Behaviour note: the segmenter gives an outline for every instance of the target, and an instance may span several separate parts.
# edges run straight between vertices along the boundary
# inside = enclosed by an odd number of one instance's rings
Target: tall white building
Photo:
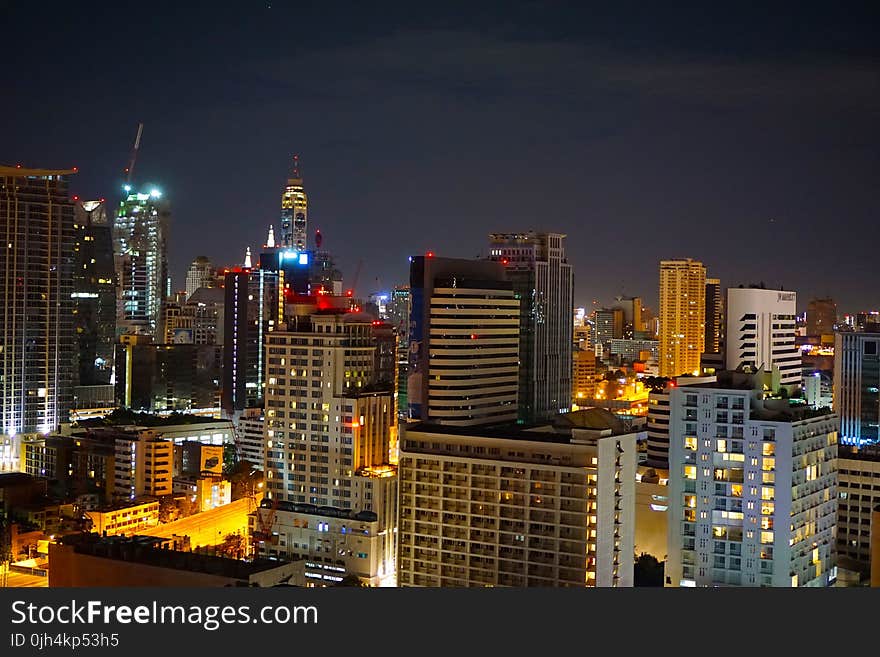
[[[802,377],[802,365],[800,353],[795,343],[796,303],[796,292],[772,290],[760,288],[729,288],[727,299],[726,364],[729,369],[736,369],[743,365],[748,365],[755,369],[770,371],[775,368],[779,370],[779,384],[784,385],[800,385]]]
[[[677,387],[671,391],[670,410],[668,553],[666,568],[667,586],[828,586],[836,577],[835,545],[837,501],[837,419],[834,414],[792,404],[788,398],[765,398],[766,373],[755,375],[723,371],[716,383]]]
[[[570,410],[572,395],[571,366],[572,360],[573,328],[571,320],[573,309],[573,281],[572,266],[567,262],[563,242],[566,235],[557,233],[537,233],[531,231],[524,233],[494,233],[490,235],[490,259],[504,263],[507,276],[520,300],[520,359],[518,400],[519,420],[528,423],[547,419]]]
[[[214,267],[210,260],[205,256],[197,256],[191,264],[186,277],[186,297],[188,301],[199,288],[206,287],[215,287],[216,276]]]
[[[242,459],[248,461],[253,467],[262,471],[265,467],[265,455],[266,445],[264,437],[264,427],[265,423],[264,410],[258,407],[244,409],[239,417],[237,422],[236,435],[239,453]]]

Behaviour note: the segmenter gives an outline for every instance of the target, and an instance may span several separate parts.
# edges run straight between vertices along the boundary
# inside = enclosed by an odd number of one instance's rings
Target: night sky
[[[146,124],[134,183],[155,183],[171,199],[173,211],[170,257],[175,289],[183,289],[186,267],[196,255],[207,255],[219,265],[239,264],[245,249],[263,244],[269,223],[278,223],[280,197],[292,153],[299,153],[310,203],[310,221],[349,278],[362,258],[358,294],[407,282],[407,255],[426,252],[469,258],[485,253],[488,232],[536,229],[566,232],[577,305],[610,302],[616,294],[641,295],[656,304],[660,258],[698,257],[725,286],[756,282],[797,290],[801,310],[810,296],[833,295],[842,312],[880,307],[878,279],[880,112],[880,4],[770,3],[774,9],[703,2],[669,8],[666,3],[456,2],[389,4],[260,2],[214,3],[112,2],[90,10],[86,3],[0,2],[0,35],[4,53],[0,79],[0,163],[79,168],[71,192],[117,200],[138,121]]]

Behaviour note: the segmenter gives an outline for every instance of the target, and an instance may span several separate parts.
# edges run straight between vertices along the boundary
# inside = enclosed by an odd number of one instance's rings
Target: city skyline
[[[128,50],[125,31],[112,30],[114,16],[93,16],[68,7],[41,21],[31,20],[34,8],[15,5],[10,14],[24,26],[11,39],[10,50],[46,62],[60,56],[71,63],[59,84],[68,101],[63,115],[41,109],[42,73],[9,80],[15,103],[1,111],[19,129],[5,143],[10,165],[78,167],[73,193],[117,203],[137,123],[145,125],[134,183],[156,183],[173,205],[170,258],[174,289],[182,288],[187,265],[199,254],[224,264],[238,263],[243,245],[259,246],[267,223],[278,223],[277,205],[292,154],[299,153],[310,202],[309,238],[318,227],[347,277],[365,260],[357,292],[362,295],[406,281],[407,255],[432,250],[450,257],[486,256],[485,235],[507,229],[568,233],[576,306],[609,301],[618,294],[639,295],[656,308],[655,264],[661,259],[691,257],[704,262],[725,287],[756,282],[797,291],[804,305],[813,297],[833,296],[845,313],[880,306],[867,275],[871,256],[867,240],[851,239],[870,230],[875,209],[877,85],[871,69],[878,52],[870,31],[872,10],[798,14],[797,31],[785,20],[708,10],[699,17],[663,8],[620,31],[618,17],[563,4],[540,14],[532,4],[505,5],[501,23],[490,11],[467,15],[445,6],[417,18],[404,12],[381,26],[358,9],[333,17],[334,37],[317,28],[330,19],[319,8],[295,9],[304,26],[295,43],[277,37],[292,9],[278,5],[248,11],[212,10],[210,30],[193,28],[203,18],[197,9],[178,8],[173,19],[159,7],[142,21],[170,46],[132,60],[104,55]],[[87,27],[104,39],[47,38]],[[47,47],[38,53],[16,42],[28,39],[37,28]],[[774,249],[782,242],[799,257],[779,259]],[[234,45],[217,56],[219,43]]]

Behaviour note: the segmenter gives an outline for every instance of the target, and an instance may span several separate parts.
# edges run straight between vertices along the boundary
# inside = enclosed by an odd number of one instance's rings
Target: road
[[[202,512],[186,518],[138,532],[140,534],[164,538],[169,538],[173,535],[186,535],[190,537],[191,547],[210,546],[220,544],[226,535],[238,533],[247,535],[248,513],[255,507],[252,499],[244,498],[212,510]]]
[[[24,574],[11,571],[5,575],[6,579],[5,583],[6,587],[48,587],[48,577],[44,576]],[[0,574],[0,585],[2,585],[4,580],[4,574]]]

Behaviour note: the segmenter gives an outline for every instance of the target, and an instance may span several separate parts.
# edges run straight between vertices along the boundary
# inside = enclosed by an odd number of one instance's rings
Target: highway
[[[202,512],[186,518],[169,523],[159,525],[151,529],[139,531],[139,534],[165,538],[169,538],[173,535],[186,535],[190,537],[191,548],[221,544],[226,535],[238,533],[247,535],[248,513],[254,509],[254,501],[248,498],[244,498],[212,510]]]

